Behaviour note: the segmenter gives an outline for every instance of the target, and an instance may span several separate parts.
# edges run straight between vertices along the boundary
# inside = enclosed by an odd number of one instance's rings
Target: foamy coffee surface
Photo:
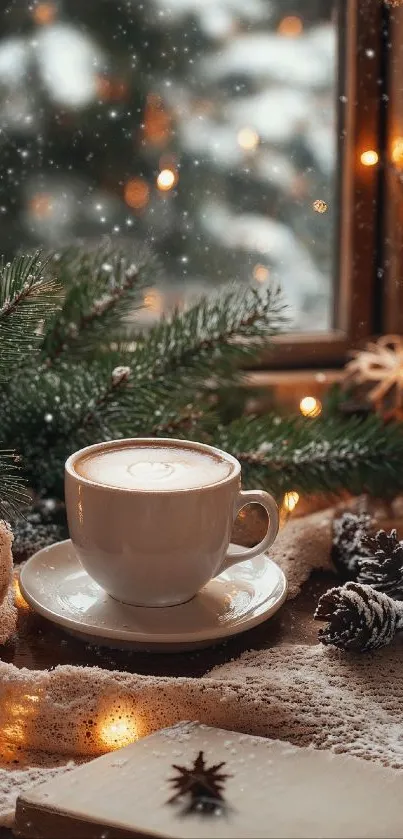
[[[155,446],[155,447],[128,446],[95,452],[82,458],[75,463],[75,471],[88,480],[114,487],[152,491],[195,488],[220,482],[230,474],[232,468],[230,463],[222,458],[188,448]]]

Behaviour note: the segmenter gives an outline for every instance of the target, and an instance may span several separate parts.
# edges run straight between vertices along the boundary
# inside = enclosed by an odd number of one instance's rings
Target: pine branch
[[[42,339],[40,333],[45,319],[57,309],[59,288],[54,279],[45,275],[46,264],[39,251],[32,255],[16,257],[11,263],[2,264],[0,268],[0,380],[5,380],[10,377],[14,368],[19,364],[26,362],[32,352],[39,347]]]
[[[270,289],[264,295],[252,288],[242,289],[231,287],[211,298],[203,300],[183,312],[176,312],[170,319],[161,321],[145,336],[138,339],[132,363],[138,381],[171,380],[176,387],[181,383],[195,389],[195,383],[210,378],[227,382],[243,363],[255,354],[258,349],[266,345],[271,337],[279,332],[286,321],[284,312],[285,307],[279,288]]]
[[[151,436],[204,437],[206,427],[212,424],[208,406],[201,399],[196,406],[188,400],[188,393],[181,387],[173,389],[163,383],[137,385],[133,372],[128,365],[116,365],[116,361],[125,359],[114,353],[105,353],[89,365],[60,363],[57,367],[43,367],[35,371],[27,370],[0,394],[0,437],[6,445],[15,446],[23,456],[23,467],[29,486],[38,493],[51,493],[63,498],[63,468],[66,457],[78,448],[102,440],[136,436]]]
[[[376,416],[371,416],[364,420],[351,419],[347,421],[326,418],[314,420],[308,420],[298,417],[284,419],[271,416],[260,418],[243,418],[217,430],[214,440],[216,445],[231,452],[241,461],[245,482],[250,485],[267,487],[279,497],[285,491],[292,489],[307,493],[322,491],[337,492],[344,489],[354,494],[365,492],[374,495],[397,494],[403,487],[403,471],[401,467],[403,456],[403,424],[386,425]]]
[[[117,341],[125,332],[124,321],[137,308],[143,305],[142,291],[152,275],[155,282],[155,262],[145,248],[138,248],[128,253],[110,245],[104,245],[94,250],[79,247],[71,248],[51,258],[51,264],[63,286],[65,296],[61,311],[48,327],[44,338],[42,350],[48,364],[54,362],[62,356],[67,358],[73,355],[88,359],[91,352],[96,354],[111,341]]]
[[[15,454],[11,451],[6,451],[2,450],[0,453],[0,517],[7,520],[14,514],[21,510],[21,508],[29,503],[30,499],[24,487],[24,483],[22,479],[21,470],[17,465],[17,460]]]

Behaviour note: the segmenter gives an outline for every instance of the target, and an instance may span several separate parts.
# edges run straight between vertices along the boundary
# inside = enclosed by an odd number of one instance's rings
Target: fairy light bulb
[[[20,609],[29,610],[29,605],[25,600],[22,594],[20,587],[19,582],[17,578],[15,578],[13,583],[14,593],[14,601],[16,606]]]
[[[167,168],[162,170],[161,170],[157,178],[157,186],[160,191],[168,191],[172,189],[175,185],[177,181],[177,174],[172,170]]]
[[[322,406],[320,400],[312,396],[306,396],[301,399],[299,406],[300,411],[302,415],[306,417],[313,418],[319,416],[322,410]]]
[[[283,502],[284,509],[288,512],[292,512],[298,504],[300,497],[298,491],[290,491],[285,493],[284,497]]]
[[[100,726],[99,731],[100,740],[105,748],[111,750],[119,749],[137,740],[138,738],[138,730],[136,722],[131,713],[119,712],[106,717]]]
[[[379,157],[378,153],[372,149],[368,149],[361,154],[360,158],[361,162],[364,166],[369,167],[376,165],[378,163]]]
[[[283,18],[280,22],[277,28],[277,32],[281,35],[287,37],[297,37],[302,33],[303,29],[303,24],[302,19],[295,15],[290,15]]]
[[[253,271],[253,277],[256,282],[260,283],[264,283],[269,279],[270,273],[268,268],[262,264],[260,262],[254,266]]]

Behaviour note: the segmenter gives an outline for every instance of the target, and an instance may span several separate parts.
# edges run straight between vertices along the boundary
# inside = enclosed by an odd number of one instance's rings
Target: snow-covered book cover
[[[151,837],[231,839],[314,837],[334,839],[338,837],[403,837],[403,777],[400,773],[355,758],[227,731],[193,723],[182,723],[140,740],[129,746],[101,757],[23,793],[17,803],[15,831],[18,836],[87,839],[114,839],[126,837]]]

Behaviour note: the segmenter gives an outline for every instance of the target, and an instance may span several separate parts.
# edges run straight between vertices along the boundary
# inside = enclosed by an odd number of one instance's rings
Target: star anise
[[[223,789],[226,781],[231,775],[220,772],[225,763],[225,761],[207,768],[203,751],[200,751],[192,766],[188,767],[173,765],[178,774],[168,780],[176,791],[167,803],[172,803],[180,799],[188,800],[185,813],[197,811],[204,813],[216,813],[225,808],[225,801],[223,795]]]

